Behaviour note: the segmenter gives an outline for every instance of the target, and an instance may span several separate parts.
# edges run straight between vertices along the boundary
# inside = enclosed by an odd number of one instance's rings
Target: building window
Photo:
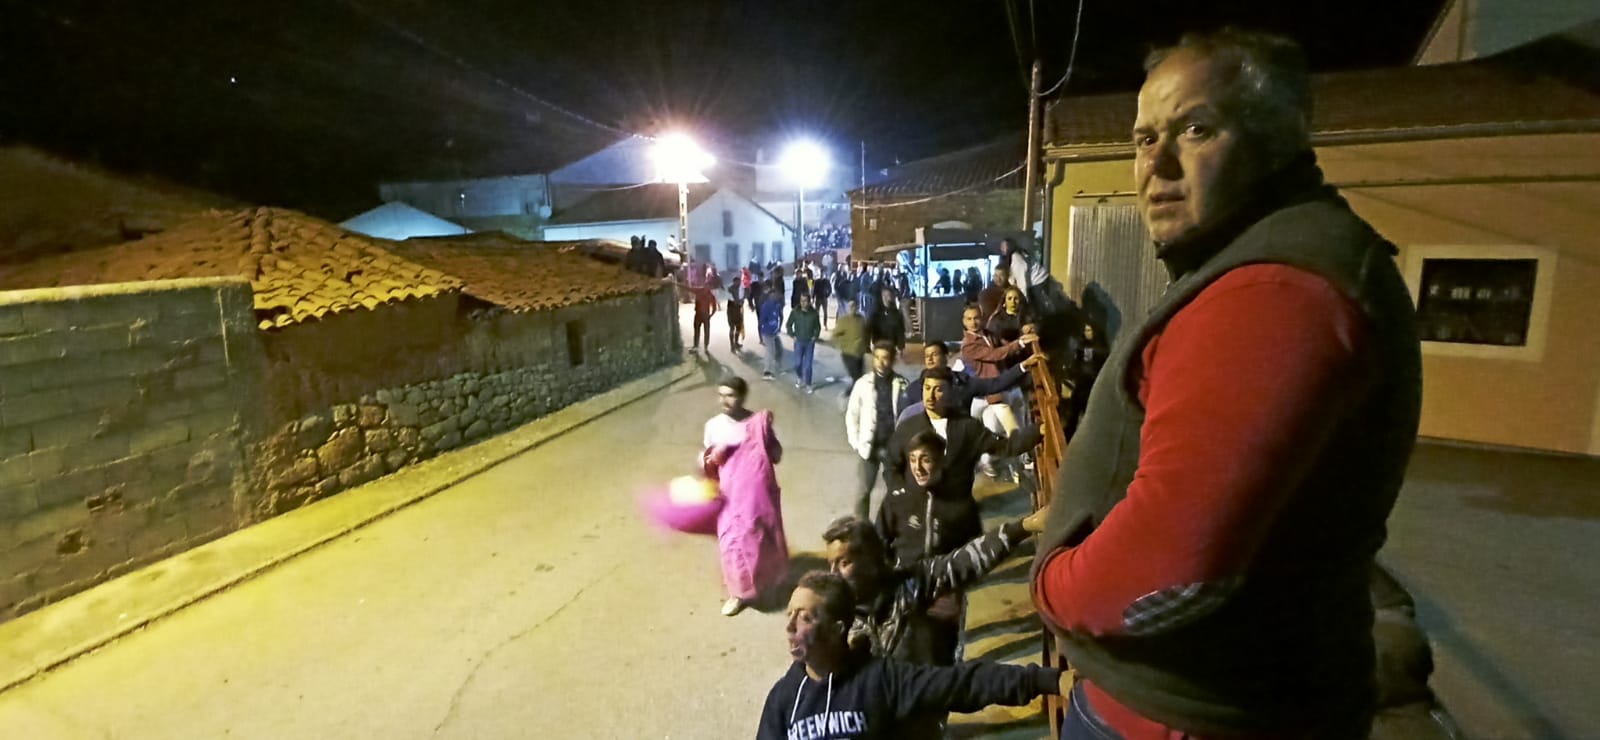
[[[703,264],[708,264],[711,262],[712,246],[708,243],[697,243],[695,246],[694,260],[698,263]]]
[[[738,270],[740,263],[740,247],[738,243],[730,242],[725,245],[725,260],[726,270],[731,271]]]
[[[783,259],[783,251],[784,241],[772,241],[772,253],[771,258],[773,262],[782,263]]]
[[[753,242],[752,246],[751,261],[759,267],[764,266],[765,262],[765,244],[760,242]]]
[[[723,236],[730,237],[734,235],[734,222],[732,210],[722,210],[722,217]]]
[[[1418,316],[1421,339],[1426,341],[1518,347],[1527,345],[1538,262],[1534,259],[1433,259],[1423,259],[1418,302]]]
[[[583,321],[579,320],[567,321],[565,325],[567,352],[570,366],[576,367],[584,364],[584,341],[585,329]]]

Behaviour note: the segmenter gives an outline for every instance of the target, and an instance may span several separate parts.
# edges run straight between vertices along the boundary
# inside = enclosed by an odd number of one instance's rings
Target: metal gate
[[[1136,326],[1159,301],[1169,282],[1165,269],[1156,259],[1154,249],[1135,205],[1096,204],[1074,205],[1070,208],[1069,293],[1078,299],[1090,321],[1104,333],[1108,342],[1115,342],[1123,326]]]

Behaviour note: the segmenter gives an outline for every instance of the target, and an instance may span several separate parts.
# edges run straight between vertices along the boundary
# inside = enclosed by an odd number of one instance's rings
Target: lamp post
[[[828,151],[814,141],[802,140],[788,144],[778,164],[787,178],[797,186],[798,196],[796,228],[797,234],[796,262],[800,259],[805,246],[804,233],[804,193],[806,189],[820,187],[825,181],[831,166]]]
[[[689,184],[710,182],[703,172],[715,164],[715,158],[706,152],[692,139],[685,134],[675,133],[659,138],[652,153],[657,169],[657,181],[667,183],[676,183],[678,187],[679,219],[679,249],[681,264],[689,264],[687,233],[687,197]]]

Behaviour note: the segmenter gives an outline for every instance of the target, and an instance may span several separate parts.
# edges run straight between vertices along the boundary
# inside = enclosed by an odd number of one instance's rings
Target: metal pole
[[[687,217],[688,213],[687,204],[688,182],[680,182],[678,195],[679,215],[679,247],[681,264],[688,265],[689,246],[687,240]]]
[[[804,186],[798,187],[798,198],[797,231],[799,244],[796,251],[795,257],[797,265],[805,250],[804,231]]]
[[[1029,100],[1028,133],[1025,166],[1024,200],[1022,218],[1022,229],[1031,233],[1033,226],[1033,197],[1038,185],[1041,129],[1040,114],[1041,97],[1040,93],[1041,79],[1041,63],[1036,60],[1032,66]]]

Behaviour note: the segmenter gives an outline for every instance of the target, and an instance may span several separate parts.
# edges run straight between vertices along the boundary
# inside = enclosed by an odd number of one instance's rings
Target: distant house
[[[948,222],[959,222],[969,229],[987,232],[1018,230],[1023,209],[1023,164],[1026,144],[1023,136],[1014,135],[962,150],[896,166],[865,187],[849,191],[854,259],[871,260],[879,247],[915,242],[917,228]]]
[[[689,256],[698,263],[712,263],[722,270],[738,268],[751,262],[785,261],[794,260],[793,230],[776,216],[747,198],[727,189],[712,190],[710,186],[690,186],[687,241],[693,246]],[[676,240],[679,214],[677,185],[654,184],[596,192],[553,216],[544,230],[545,239],[559,241],[607,239],[626,243],[634,235],[656,240],[664,251],[669,238]]]
[[[1600,456],[1600,336],[1593,329],[1600,307],[1600,118],[1600,25],[1599,20],[1500,54],[1465,62],[1315,75],[1312,143],[1325,174],[1361,216],[1400,248],[1397,261],[1419,305],[1424,361],[1422,436]],[[1136,211],[1129,129],[1138,101],[1131,93],[1067,98],[1050,106],[1045,119],[1045,235],[1050,243],[1050,268],[1112,340],[1158,300],[1166,281]]]
[[[369,236],[396,241],[417,237],[451,236],[469,234],[471,230],[398,201],[384,204],[344,221],[339,224],[344,229]]]
[[[379,187],[380,198],[388,203],[400,202],[476,231],[504,231],[526,239],[542,239],[540,230],[553,213],[587,196],[593,188],[633,185],[652,181],[655,177],[654,166],[649,157],[650,141],[639,137],[626,137],[599,149],[575,151],[564,164],[547,172],[523,173],[498,176],[384,182]]]

